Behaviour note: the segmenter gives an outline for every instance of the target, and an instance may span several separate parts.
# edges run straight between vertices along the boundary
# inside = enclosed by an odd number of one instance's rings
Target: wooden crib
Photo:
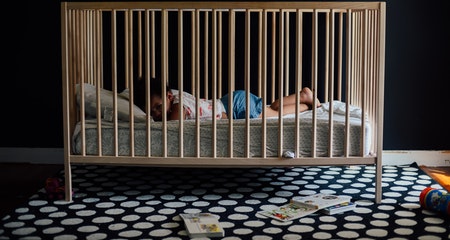
[[[164,2],[65,2],[61,3],[65,178],[66,200],[72,201],[71,165],[76,164],[101,164],[142,165],[156,167],[282,167],[332,165],[374,165],[375,202],[380,202],[382,197],[381,184],[382,165],[385,29],[385,2],[209,2]],[[323,106],[287,116],[267,117],[264,109],[261,118],[227,119],[168,121],[166,116],[161,122],[154,122],[150,115],[150,101],[147,93],[146,110],[133,105],[133,92],[139,78],[147,85],[154,77],[171,88],[191,93],[198,98],[217,99],[238,88],[258,95],[267,104],[282,96],[299,92],[305,86],[310,87]],[[163,93],[167,90],[163,83]]]

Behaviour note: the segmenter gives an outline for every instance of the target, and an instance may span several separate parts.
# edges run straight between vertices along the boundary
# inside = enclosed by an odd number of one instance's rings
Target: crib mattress
[[[163,151],[162,136],[162,122],[151,122],[150,133],[150,139],[147,135],[145,123],[134,123],[134,144],[135,156],[147,156],[147,139],[151,140],[151,156],[162,156]],[[350,123],[349,150],[351,156],[361,156],[361,145],[364,144],[364,156],[369,154],[371,143],[371,126],[365,116],[365,135],[361,134],[362,124],[360,108],[352,106],[349,108],[350,114]],[[321,107],[316,109],[316,156],[328,156],[329,128],[329,103],[323,103]],[[345,145],[345,103],[335,101],[333,105],[333,156],[343,156]],[[314,111],[307,111],[300,114],[299,151],[302,157],[311,156],[312,150],[313,124],[312,117]],[[233,120],[233,157],[246,157],[247,136],[245,119]],[[268,118],[266,126],[266,153],[268,157],[275,157],[279,155],[279,123],[277,118]],[[196,137],[197,128],[195,120],[188,120],[184,122],[183,142],[184,157],[196,157],[197,142]],[[216,138],[217,144],[216,157],[229,157],[229,121],[225,119],[217,120],[216,129]],[[262,155],[262,119],[250,119],[250,137],[249,144],[251,157],[258,157]],[[212,121],[201,121],[200,126],[200,157],[213,157],[212,139],[213,133]],[[283,117],[283,152],[288,151],[295,152],[295,141],[296,131],[295,114]],[[87,155],[98,155],[97,119],[87,119],[85,123],[85,143]],[[169,157],[177,157],[179,153],[179,121],[167,121],[167,152]],[[102,155],[114,155],[115,144],[113,123],[102,119]],[[130,122],[119,122],[118,129],[118,155],[123,156],[130,156]],[[81,154],[81,124],[78,122],[73,135],[73,154]]]

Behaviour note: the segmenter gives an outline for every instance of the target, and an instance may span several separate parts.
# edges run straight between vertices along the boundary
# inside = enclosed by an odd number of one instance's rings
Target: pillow
[[[333,112],[337,114],[345,115],[347,107],[345,102],[334,100],[333,103]],[[353,105],[349,105],[349,113],[350,117],[359,118],[363,117],[362,116],[362,110],[360,107]],[[328,101],[327,103],[320,104],[322,105],[322,106],[325,111],[330,111],[330,106]],[[365,115],[366,120],[368,117],[367,112]]]
[[[113,92],[105,89],[100,89],[100,102],[102,110],[101,112],[102,118],[108,121],[113,121]],[[88,83],[84,83],[85,103],[85,111],[87,115],[95,117],[97,113],[96,92],[96,87]],[[122,121],[129,121],[130,117],[129,110],[129,103],[128,98],[124,98],[124,94],[118,94],[117,99],[118,119]],[[139,108],[135,105],[133,105],[134,117],[134,122],[146,122],[146,113]],[[77,102],[79,106],[81,99],[79,93],[80,89],[79,84],[77,84],[76,89]]]

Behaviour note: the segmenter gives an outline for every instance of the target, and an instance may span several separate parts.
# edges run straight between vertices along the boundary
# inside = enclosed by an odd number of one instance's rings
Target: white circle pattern
[[[179,217],[179,213],[211,212],[217,215],[225,231],[225,239],[232,240],[299,239],[377,239],[447,239],[450,235],[447,218],[433,211],[422,209],[418,202],[420,193],[426,187],[443,188],[416,166],[383,166],[383,199],[381,204],[374,203],[375,191],[375,170],[374,166],[330,167],[319,167],[210,169],[152,168],[113,166],[96,166],[74,165],[73,170],[73,186],[74,190],[73,203],[61,200],[51,201],[47,199],[43,190],[31,197],[29,201],[1,220],[0,239],[15,239],[19,238],[34,239],[155,239],[177,240],[188,239],[183,222]],[[356,210],[334,215],[325,215],[318,212],[302,218],[287,222],[281,222],[255,213],[263,209],[267,209],[287,203],[292,196],[314,194],[318,192],[351,196],[357,204]]]

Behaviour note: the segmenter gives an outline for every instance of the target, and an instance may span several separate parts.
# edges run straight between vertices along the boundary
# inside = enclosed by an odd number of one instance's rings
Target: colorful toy
[[[450,215],[450,195],[448,192],[444,192],[434,188],[428,187],[424,189],[423,189],[421,193],[419,198],[420,204],[423,208],[440,212],[445,214]]]
[[[61,179],[54,177],[50,177],[46,179],[45,190],[47,194],[48,199],[53,200],[59,199],[57,200],[59,200],[64,198],[65,194],[65,188],[63,183]]]

